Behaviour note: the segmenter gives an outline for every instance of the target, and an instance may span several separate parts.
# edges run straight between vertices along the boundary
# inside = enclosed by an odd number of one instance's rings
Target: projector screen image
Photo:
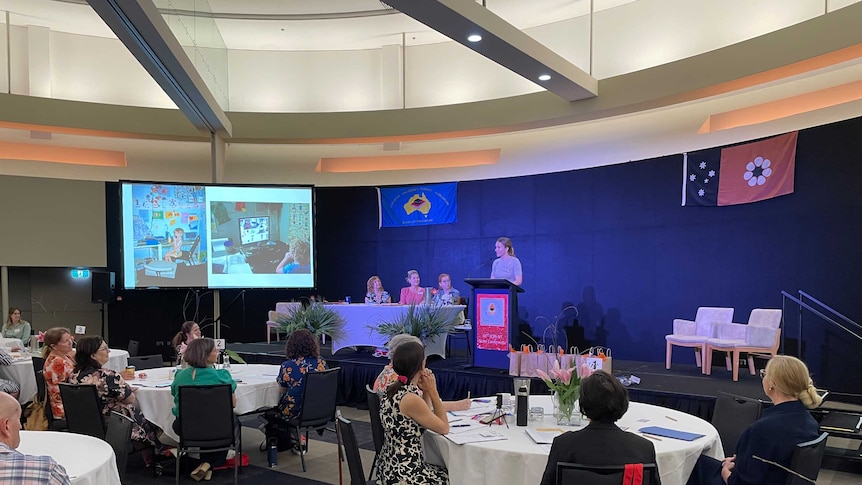
[[[311,187],[268,187],[187,185],[123,182],[121,186],[123,259],[123,287],[128,289],[161,287],[204,288],[311,288],[315,285],[312,211],[313,195]]]

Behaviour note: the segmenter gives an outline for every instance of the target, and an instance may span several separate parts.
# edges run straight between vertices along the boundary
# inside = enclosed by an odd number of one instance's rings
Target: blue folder
[[[638,429],[641,433],[677,439],[688,441],[692,441],[704,436],[703,434],[692,433],[656,426],[651,426]]]

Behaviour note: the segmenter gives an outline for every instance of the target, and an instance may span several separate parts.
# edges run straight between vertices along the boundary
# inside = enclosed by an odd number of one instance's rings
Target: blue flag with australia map
[[[380,227],[404,227],[437,224],[444,224],[457,222],[457,182],[432,184],[378,188],[380,215]]]

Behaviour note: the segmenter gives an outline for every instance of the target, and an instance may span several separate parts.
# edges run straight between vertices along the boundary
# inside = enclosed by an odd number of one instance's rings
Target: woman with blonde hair
[[[495,279],[505,279],[516,285],[520,286],[523,281],[522,267],[519,259],[515,257],[515,253],[511,239],[507,237],[499,237],[495,244],[495,252],[497,259],[493,260],[490,278]]]
[[[425,288],[420,286],[420,279],[418,271],[414,270],[409,270],[405,279],[409,286],[402,288],[400,293],[399,304],[404,305],[410,305],[421,304],[424,300],[425,292]]]
[[[760,419],[747,428],[739,439],[737,446],[734,454],[720,462],[704,455],[700,457],[688,482],[690,484],[730,485],[743,484],[783,485],[787,479],[793,453],[797,444],[815,439],[820,435],[818,423],[807,410],[818,407],[822,400],[816,391],[806,365],[796,357],[779,355],[772,358],[761,372],[763,390],[774,405],[764,410]]]
[[[21,310],[15,306],[9,309],[8,317],[2,328],[2,337],[7,338],[13,338],[21,340],[26,346],[31,333],[31,324],[21,318]]]
[[[365,304],[382,304],[391,302],[391,298],[388,292],[384,290],[380,277],[376,275],[369,277],[367,284],[367,292],[365,298]]]

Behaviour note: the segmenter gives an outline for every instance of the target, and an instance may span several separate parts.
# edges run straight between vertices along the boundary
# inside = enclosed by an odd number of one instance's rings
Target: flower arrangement
[[[43,343],[44,343],[45,333],[47,332],[43,331],[39,331],[37,336],[37,340],[40,344]]]
[[[384,321],[372,329],[379,334],[390,338],[396,335],[406,333],[417,337],[424,341],[449,333],[453,326],[458,323],[457,314],[453,312],[451,307],[442,307],[427,305],[409,305],[405,311],[390,321]]]
[[[580,420],[573,422],[572,415],[579,395],[580,381],[576,368],[561,369],[558,361],[554,360],[554,368],[549,375],[538,368],[536,371],[538,375],[554,393],[555,407],[555,414],[558,424],[579,424]]]

